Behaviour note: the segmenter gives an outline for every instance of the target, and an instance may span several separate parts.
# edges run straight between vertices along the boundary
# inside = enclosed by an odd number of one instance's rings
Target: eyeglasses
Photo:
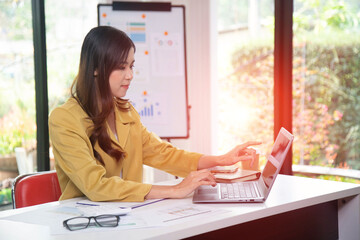
[[[80,217],[76,217],[68,219],[64,221],[63,222],[63,226],[67,228],[68,230],[73,231],[84,229],[90,227],[88,226],[109,227],[117,227],[119,223],[120,219],[120,216],[116,215],[98,215],[100,216]],[[91,218],[95,220],[95,222],[91,222]]]

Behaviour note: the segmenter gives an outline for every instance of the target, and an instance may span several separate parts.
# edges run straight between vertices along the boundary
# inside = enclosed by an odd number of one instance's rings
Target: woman
[[[249,142],[235,148],[227,154],[220,156],[209,156],[180,150],[162,141],[155,135],[151,133],[141,124],[139,115],[128,101],[124,99],[133,77],[134,58],[135,46],[131,40],[124,32],[108,26],[101,26],[92,29],[87,35],[84,40],[81,51],[79,71],[71,87],[71,96],[65,104],[53,110],[49,119],[50,138],[52,143],[56,169],[62,191],[61,200],[77,197],[85,195],[92,201],[141,201],[154,198],[181,198],[185,197],[201,185],[216,185],[214,177],[207,168],[219,165],[231,165],[239,161],[252,159],[254,152],[246,147],[259,143]],[[180,177],[185,177],[182,182],[174,186],[159,186],[142,183],[143,164],[163,170]]]

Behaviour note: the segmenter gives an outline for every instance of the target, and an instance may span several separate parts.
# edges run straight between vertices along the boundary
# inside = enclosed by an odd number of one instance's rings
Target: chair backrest
[[[15,179],[12,186],[12,191],[13,209],[18,208],[40,204],[54,201],[58,201],[61,194],[60,186],[58,180],[56,171],[46,171],[44,172],[40,172],[28,174],[21,175],[16,178]]]

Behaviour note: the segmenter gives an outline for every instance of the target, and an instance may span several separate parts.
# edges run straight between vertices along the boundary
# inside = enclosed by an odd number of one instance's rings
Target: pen
[[[167,199],[165,197],[164,199],[160,199],[145,203],[136,205],[135,206],[131,206],[132,209],[138,208],[144,206],[155,203],[165,200]]]
[[[140,207],[155,203],[165,200],[165,198],[163,199],[159,199],[149,202],[136,205],[132,206],[129,207],[132,209],[138,208]],[[92,206],[101,206],[97,204],[85,203],[81,202],[77,202],[75,203],[79,205]],[[125,207],[118,207],[121,208],[127,208]]]
[[[76,203],[76,204],[90,206],[99,206],[101,205],[87,203],[77,202]]]

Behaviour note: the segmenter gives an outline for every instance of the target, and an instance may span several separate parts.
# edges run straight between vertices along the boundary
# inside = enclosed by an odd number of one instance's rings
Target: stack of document
[[[237,169],[235,172],[231,173],[215,173],[214,175],[216,179],[216,182],[223,183],[227,183],[238,182],[254,180],[258,179],[260,177],[261,173],[260,171],[246,170],[241,169]]]

